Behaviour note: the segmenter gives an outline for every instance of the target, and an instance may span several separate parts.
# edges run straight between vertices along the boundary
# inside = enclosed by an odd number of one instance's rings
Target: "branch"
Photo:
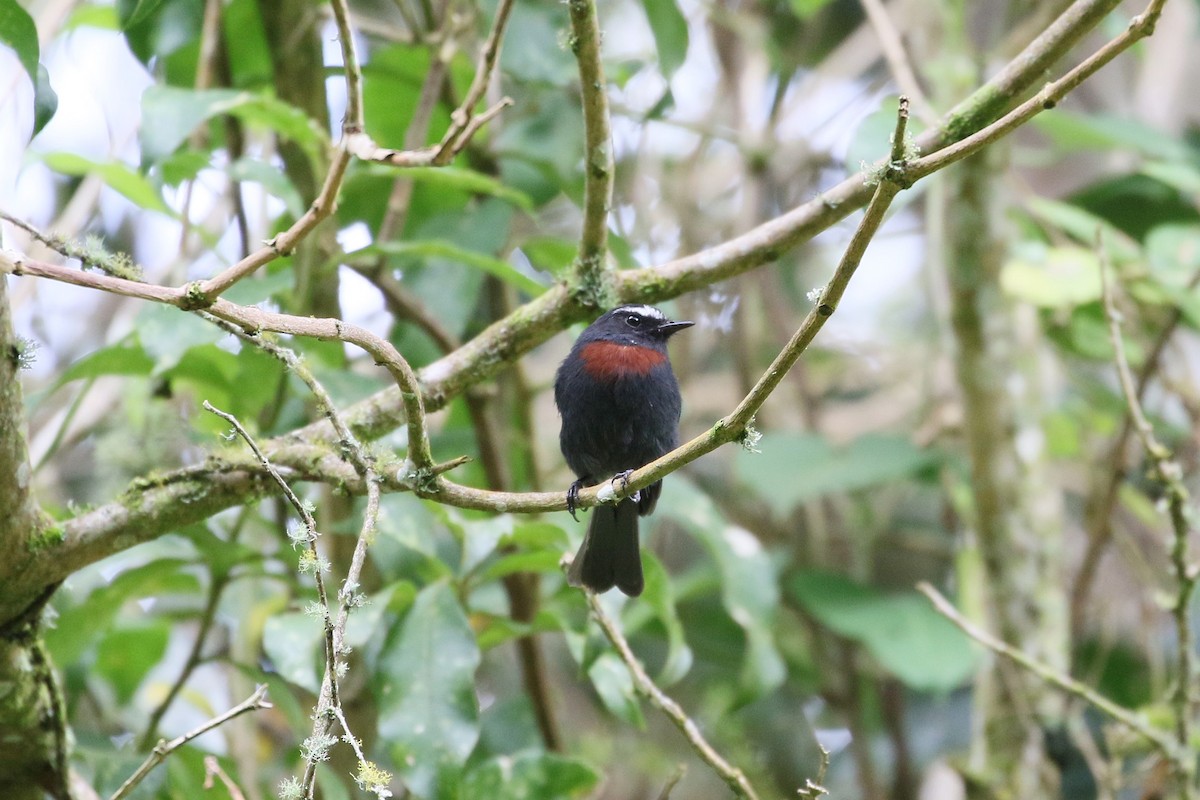
[[[1194,638],[1191,621],[1191,599],[1196,589],[1197,575],[1190,556],[1189,493],[1183,482],[1183,470],[1169,449],[1159,441],[1141,405],[1130,368],[1120,328],[1120,317],[1115,305],[1109,277],[1109,266],[1104,248],[1099,246],[1104,307],[1120,385],[1134,427],[1165,488],[1168,511],[1173,533],[1170,558],[1179,590],[1170,611],[1175,621],[1177,641],[1175,689],[1172,695],[1176,743],[1181,752],[1188,752],[1191,742],[1191,718],[1196,701],[1193,659]],[[1175,763],[1181,799],[1188,800],[1194,795],[1195,758]]]
[[[272,704],[265,700],[267,689],[266,685],[260,685],[250,697],[221,715],[209,720],[193,730],[170,741],[160,740],[151,753],[130,778],[125,781],[113,794],[109,800],[120,800],[125,797],[159,764],[172,752],[205,733],[246,712],[272,708]]]
[[[578,62],[585,132],[584,172],[585,176],[584,215],[578,251],[574,266],[574,280],[580,300],[586,305],[602,308],[609,305],[606,266],[608,215],[612,200],[614,170],[611,127],[606,84],[600,52],[601,36],[595,0],[569,0],[568,4],[571,26],[570,46]]]
[[[1162,731],[1154,727],[1139,715],[1113,702],[1088,686],[1061,672],[1038,661],[979,627],[965,617],[942,595],[931,584],[921,581],[916,588],[930,600],[936,610],[952,622],[969,637],[993,652],[1009,659],[1050,685],[1090,704],[1110,718],[1143,737],[1175,765],[1180,766],[1190,757],[1186,748],[1178,748],[1175,741]]]
[[[380,147],[363,133],[349,138],[348,145],[350,152],[360,159],[401,167],[447,165],[463,149],[479,129],[512,103],[512,98],[504,97],[480,114],[475,114],[475,108],[485,93],[499,57],[503,35],[515,0],[502,0],[498,6],[491,31],[481,51],[473,81],[462,103],[451,114],[451,124],[439,143],[429,147],[396,151]]]
[[[738,797],[758,800],[758,796],[742,771],[728,763],[703,737],[696,722],[690,718],[678,703],[660,689],[648,675],[614,622],[604,610],[597,595],[584,589],[593,616],[629,670],[636,690],[664,713],[681,732],[700,758],[712,767]]]

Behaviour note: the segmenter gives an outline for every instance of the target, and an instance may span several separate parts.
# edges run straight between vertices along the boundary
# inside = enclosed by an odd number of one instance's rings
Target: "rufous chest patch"
[[[628,345],[607,341],[596,341],[585,345],[580,352],[586,371],[595,378],[608,379],[634,375],[647,375],[654,367],[667,361],[666,354],[651,348],[634,345]]]

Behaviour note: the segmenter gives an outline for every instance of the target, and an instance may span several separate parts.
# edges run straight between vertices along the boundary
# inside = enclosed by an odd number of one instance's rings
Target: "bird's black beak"
[[[660,324],[656,331],[665,338],[694,325],[694,321],[673,321]]]

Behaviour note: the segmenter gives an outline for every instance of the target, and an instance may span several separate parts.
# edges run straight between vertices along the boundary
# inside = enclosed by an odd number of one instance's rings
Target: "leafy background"
[[[912,588],[927,579],[979,614],[980,555],[971,533],[972,496],[939,231],[954,223],[938,177],[903,195],[838,314],[758,419],[761,452],[722,450],[667,480],[659,512],[642,527],[648,587],[640,600],[604,597],[653,675],[768,796],[788,796],[818,769],[818,741],[834,752],[826,783],[838,797],[941,797],[946,774],[971,774],[973,696],[990,662]],[[1110,519],[1116,536],[1073,626],[1071,662],[1107,696],[1150,713],[1170,683],[1163,520],[1132,452],[1109,452],[1125,412],[1113,380],[1094,239],[1098,225],[1128,297],[1126,328],[1136,368],[1167,325],[1179,331],[1155,362],[1149,403],[1160,431],[1192,469],[1199,407],[1194,364],[1200,248],[1198,107],[1186,77],[1196,74],[1198,4],[1177,1],[1152,41],[1006,145],[990,191],[1003,210],[1002,306],[1016,322],[1017,451],[1048,477],[1018,501],[1054,505],[1062,577],[1057,596],[1031,595],[1029,603],[1064,609],[1088,542],[1096,482],[1131,459]],[[202,55],[204,2],[177,0],[31,6],[43,47],[31,47],[27,15],[6,0],[0,21],[25,73],[6,90],[18,113],[12,136],[34,135],[16,172],[1,172],[4,208],[73,241],[95,233],[165,284],[208,276],[298,217],[312,198],[345,101],[327,8],[301,0],[232,0],[222,3],[215,56]],[[634,697],[630,675],[587,618],[585,599],[564,585],[557,561],[581,536],[568,516],[485,515],[387,495],[364,586],[371,602],[351,618],[346,710],[369,751],[414,797],[654,797],[684,763],[674,797],[715,797],[726,791],[661,717]],[[827,0],[707,5],[649,0],[602,4],[618,167],[611,250],[621,267],[655,263],[714,244],[812,196],[884,150],[896,92],[858,3]],[[75,573],[55,596],[46,645],[62,676],[78,768],[102,794],[113,791],[157,738],[193,728],[266,682],[276,709],[236,721],[178,751],[136,791],[138,797],[197,797],[211,752],[250,798],[269,796],[296,769],[323,662],[320,627],[303,609],[315,596],[286,537],[288,509],[269,499],[170,534]],[[563,277],[575,250],[583,187],[582,122],[563,3],[520,0],[504,44],[498,88],[516,101],[450,168],[403,170],[353,163],[336,216],[308,247],[237,286],[228,296],[304,314],[338,314],[385,333],[416,367]],[[19,329],[42,345],[25,385],[39,497],[62,519],[153,471],[201,461],[225,426],[197,408],[206,399],[270,437],[291,431],[314,414],[303,386],[272,360],[178,311],[31,281],[10,282]],[[673,316],[698,320],[672,353],[685,394],[684,435],[700,432],[734,405],[808,309],[807,291],[825,281],[851,229],[845,223],[756,272],[666,305]],[[515,489],[566,487],[548,384],[571,339],[562,335],[434,418],[434,453],[473,456],[456,480]],[[389,147],[403,144],[437,47],[429,20],[442,3],[354,4],[363,55],[367,133]],[[940,4],[894,11],[934,109],[945,109],[982,70],[978,51],[1005,52],[1004,24],[1029,4]],[[495,4],[453,2],[455,48],[424,139],[437,140],[468,83]],[[340,345],[291,340],[340,405],[385,387],[383,372]],[[336,572],[345,568],[362,504],[331,487],[308,486]],[[1064,797],[1092,797],[1098,790],[1077,750],[1065,745],[1059,759]],[[342,747],[318,774],[324,798],[354,797],[353,762]],[[532,618],[514,618],[504,580],[533,574],[539,603]],[[534,632],[541,647],[543,693],[530,692],[516,641]],[[379,235],[397,191],[407,193],[407,212]],[[1101,28],[1118,31],[1136,9],[1121,8]],[[1126,782],[1142,784],[1137,751],[1126,764]],[[401,433],[379,446],[403,450]]]

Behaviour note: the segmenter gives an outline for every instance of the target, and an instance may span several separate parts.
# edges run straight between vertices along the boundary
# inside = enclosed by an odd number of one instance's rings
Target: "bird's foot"
[[[578,479],[571,484],[567,491],[566,503],[568,512],[572,515],[573,520],[578,521],[576,513],[578,500],[578,495],[585,482],[581,479]]]
[[[625,491],[629,483],[629,478],[635,470],[629,469],[617,474],[612,478],[611,482],[615,489],[619,485],[618,491]],[[636,491],[630,496],[636,503],[640,497],[640,492]]]

